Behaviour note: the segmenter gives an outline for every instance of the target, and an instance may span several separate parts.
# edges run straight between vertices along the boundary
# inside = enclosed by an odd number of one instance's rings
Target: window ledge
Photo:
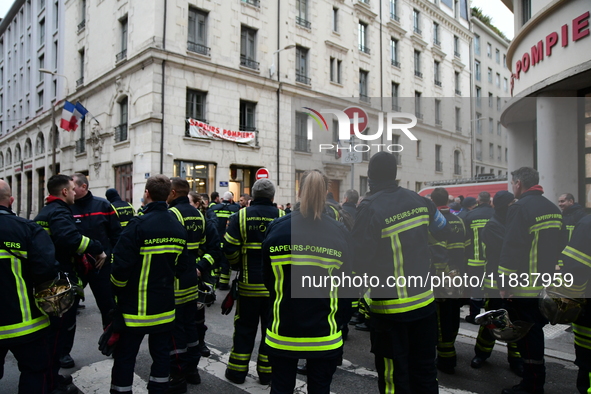
[[[340,83],[334,81],[330,81],[331,84],[342,88],[343,87],[345,86],[341,83]]]
[[[247,71],[254,74],[260,74],[261,72],[260,67],[259,69],[255,69],[245,66],[241,65],[239,66],[241,70]]]
[[[312,156],[312,152],[307,152],[294,150],[295,153],[298,154],[305,156]]]
[[[125,148],[130,147],[129,134],[127,140],[118,142],[113,144],[114,149],[117,150]],[[129,133],[129,130],[128,131]]]
[[[260,146],[261,145],[257,146],[241,143],[237,143],[236,145],[239,149],[250,150],[260,150]]]
[[[75,155],[76,159],[80,159],[86,157],[87,155],[87,151],[83,151],[85,152],[76,153]]]
[[[185,136],[183,138],[184,142],[185,141],[196,144],[206,146],[210,146],[212,142],[211,140],[208,140],[195,137]]]

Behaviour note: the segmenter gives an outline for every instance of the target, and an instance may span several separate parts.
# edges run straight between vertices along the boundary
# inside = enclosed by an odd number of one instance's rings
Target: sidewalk
[[[570,325],[551,325],[549,324],[544,327],[545,339],[545,355],[549,357],[572,362],[575,360],[574,347],[574,336]],[[466,337],[476,339],[478,334],[479,326],[467,322],[463,319],[469,312],[469,306],[464,306],[461,311],[461,322],[459,334]],[[506,344],[498,341],[497,345],[506,346]]]

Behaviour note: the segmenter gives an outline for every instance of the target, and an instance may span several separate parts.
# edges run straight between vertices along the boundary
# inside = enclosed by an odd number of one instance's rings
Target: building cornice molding
[[[439,8],[430,2],[417,0],[413,0],[413,2],[416,6],[418,8],[425,12],[432,17],[432,19],[440,23],[441,23],[451,31],[467,41],[472,41],[473,33],[467,28],[463,26],[455,19],[445,13]]]
[[[357,16],[362,15],[366,18],[370,19],[371,20],[375,19],[378,15],[378,14],[371,10],[370,6],[358,0],[357,1],[354,5],[354,9],[355,9]]]
[[[345,54],[348,53],[349,49],[339,44],[329,40],[325,40],[325,42],[326,46],[332,49],[336,50]]]

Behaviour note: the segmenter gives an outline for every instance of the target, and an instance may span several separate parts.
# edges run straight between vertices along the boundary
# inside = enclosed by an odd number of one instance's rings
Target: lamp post
[[[52,175],[56,175],[56,141],[58,137],[58,130],[55,117],[56,117],[54,104],[51,104],[52,114],[51,112],[52,120],[52,126],[51,130],[52,140]],[[60,76],[66,79],[66,84],[70,83],[65,75],[56,73],[46,69],[39,69],[39,72],[56,76]]]
[[[269,69],[269,77],[272,78],[275,71],[275,55],[277,55],[277,80],[279,84],[276,92],[277,98],[276,134],[277,140],[276,148],[277,174],[277,186],[281,185],[280,184],[280,123],[279,125],[280,117],[280,94],[281,90],[280,71],[280,64],[279,53],[285,50],[295,48],[296,44],[290,44],[282,48],[277,50],[273,52],[273,63]]]

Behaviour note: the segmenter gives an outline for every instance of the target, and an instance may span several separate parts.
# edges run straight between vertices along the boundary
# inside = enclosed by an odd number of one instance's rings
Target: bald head
[[[14,199],[11,194],[11,189],[8,183],[3,180],[0,180],[0,205],[7,207],[11,206]]]

